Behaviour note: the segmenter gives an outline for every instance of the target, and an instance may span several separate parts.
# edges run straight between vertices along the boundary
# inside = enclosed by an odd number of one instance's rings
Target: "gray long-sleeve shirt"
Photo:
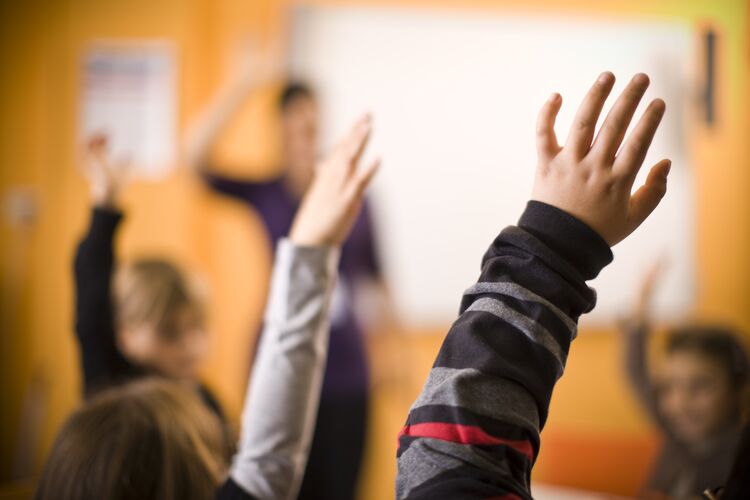
[[[276,499],[293,498],[299,488],[311,442],[326,359],[329,333],[328,314],[340,253],[337,248],[297,246],[283,238],[278,245],[262,341],[249,387],[242,419],[242,437],[228,479],[216,494],[221,500]],[[76,330],[80,341],[87,392],[143,375],[143,371],[124,358],[116,346],[109,291],[114,262],[113,242],[122,214],[117,211],[98,208],[93,211],[91,225],[76,254],[77,316]],[[201,385],[199,394],[210,409],[221,415],[218,404],[207,389]]]
[[[218,498],[290,499],[296,496],[303,474],[312,437],[325,364],[329,332],[327,314],[336,278],[339,250],[334,248],[296,246],[288,240],[281,240],[277,251],[261,342],[249,385],[242,417],[242,428],[239,449],[233,460],[228,481],[220,491]]]

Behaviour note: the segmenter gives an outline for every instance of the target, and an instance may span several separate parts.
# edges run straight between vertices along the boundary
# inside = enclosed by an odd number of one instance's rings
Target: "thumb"
[[[630,232],[634,231],[653,211],[658,205],[666,193],[667,187],[667,179],[671,166],[671,160],[666,159],[659,162],[651,168],[645,183],[632,196],[630,202],[630,212],[629,216],[630,226]]]

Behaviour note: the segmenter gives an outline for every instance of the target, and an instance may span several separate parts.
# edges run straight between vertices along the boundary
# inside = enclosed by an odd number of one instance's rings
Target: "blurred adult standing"
[[[329,352],[313,443],[299,499],[348,500],[354,498],[365,443],[370,382],[362,322],[355,310],[355,298],[364,288],[383,291],[370,207],[366,200],[349,238],[342,249],[339,280],[332,310]],[[235,70],[235,76],[226,82],[188,131],[186,142],[187,161],[215,192],[243,201],[260,216],[272,246],[288,232],[301,199],[311,180],[319,151],[319,104],[313,89],[303,82],[287,82],[279,96],[277,109],[280,120],[281,163],[278,176],[267,181],[222,175],[210,159],[210,154],[219,137],[248,95],[260,86],[277,79],[279,63],[269,52],[254,53]]]

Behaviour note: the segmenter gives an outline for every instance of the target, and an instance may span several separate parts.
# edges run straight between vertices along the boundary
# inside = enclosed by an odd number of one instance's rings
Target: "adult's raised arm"
[[[208,161],[210,153],[222,132],[240,108],[243,102],[251,93],[254,89],[270,81],[277,76],[280,66],[278,53],[270,50],[263,51],[247,49],[246,53],[239,58],[230,76],[201,112],[190,123],[184,138],[183,149],[184,161],[190,167],[197,170],[204,169]]]

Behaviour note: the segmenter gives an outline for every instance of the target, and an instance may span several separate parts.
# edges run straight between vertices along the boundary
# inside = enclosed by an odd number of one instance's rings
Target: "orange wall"
[[[29,229],[12,228],[0,220],[0,382],[3,396],[0,420],[0,479],[10,478],[24,395],[37,386],[45,405],[30,462],[37,468],[63,418],[78,401],[78,358],[72,335],[70,260],[74,246],[86,222],[87,193],[76,167],[77,67],[82,49],[95,38],[167,38],[179,46],[181,67],[180,124],[184,124],[221,82],[234,47],[249,33],[268,40],[284,35],[288,1],[202,0],[111,0],[32,0],[3,7],[0,17],[0,63],[5,77],[0,80],[0,109],[3,118],[0,139],[0,192],[17,185],[28,186],[39,201],[40,215]],[[747,97],[750,48],[747,4],[739,0],[568,1],[563,8],[554,0],[445,2],[433,0],[379,0],[367,4],[507,10],[595,16],[674,19],[694,25],[709,22],[719,28],[718,125],[710,130],[697,125],[691,142],[697,174],[698,259],[699,295],[695,315],[730,319],[750,331],[750,146],[746,139],[750,102]],[[237,205],[206,194],[189,173],[180,170],[162,183],[133,185],[125,201],[129,215],[118,248],[124,257],[149,253],[168,254],[196,269],[212,284],[211,326],[216,342],[205,374],[235,417],[240,408],[254,323],[259,320],[265,290],[256,283],[267,281],[270,258],[257,219]],[[536,478],[623,492],[634,490],[646,460],[634,461],[631,476],[618,476],[615,467],[582,475],[597,464],[596,443],[640,442],[646,453],[654,447],[646,422],[628,394],[619,370],[620,341],[608,332],[582,332],[573,347],[567,372],[556,391]],[[431,363],[443,331],[407,339],[398,348],[375,341],[372,347],[379,358],[407,353],[410,369],[403,377],[377,385],[366,474],[362,486],[365,498],[386,498],[393,494],[395,435]],[[267,127],[271,89],[261,89],[229,133],[219,153],[229,165],[254,164],[259,175],[270,172],[274,157],[272,128]],[[356,4],[355,0],[317,1],[313,4]],[[569,454],[577,441],[588,453]],[[558,457],[566,455],[566,469]]]
[[[221,40],[222,8],[207,0],[149,2],[144,0],[100,1],[72,0],[35,0],[3,5],[0,54],[5,76],[0,83],[3,126],[0,142],[0,191],[5,194],[9,188],[28,187],[39,203],[39,216],[28,229],[12,228],[3,217],[0,228],[3,244],[0,248],[2,347],[0,365],[3,400],[0,430],[0,472],[3,482],[15,475],[12,466],[23,421],[29,421],[23,410],[22,398],[39,393],[44,404],[40,420],[29,425],[34,439],[20,447],[36,471],[62,420],[78,402],[80,382],[77,350],[73,337],[71,261],[76,242],[88,221],[88,192],[77,166],[76,125],[79,94],[78,69],[83,51],[92,40],[158,38],[172,41],[180,51],[180,125],[204,103],[221,79],[215,47]],[[226,201],[208,195],[190,173],[178,168],[169,178],[157,183],[137,183],[130,188],[124,201],[128,214],[117,249],[124,258],[147,254],[167,255],[197,271],[210,283],[212,294],[210,321],[215,340],[205,376],[235,417],[241,406],[254,327],[260,319],[264,296],[270,259],[257,221],[248,212]],[[257,20],[260,27],[268,2],[251,2],[243,17]]]

